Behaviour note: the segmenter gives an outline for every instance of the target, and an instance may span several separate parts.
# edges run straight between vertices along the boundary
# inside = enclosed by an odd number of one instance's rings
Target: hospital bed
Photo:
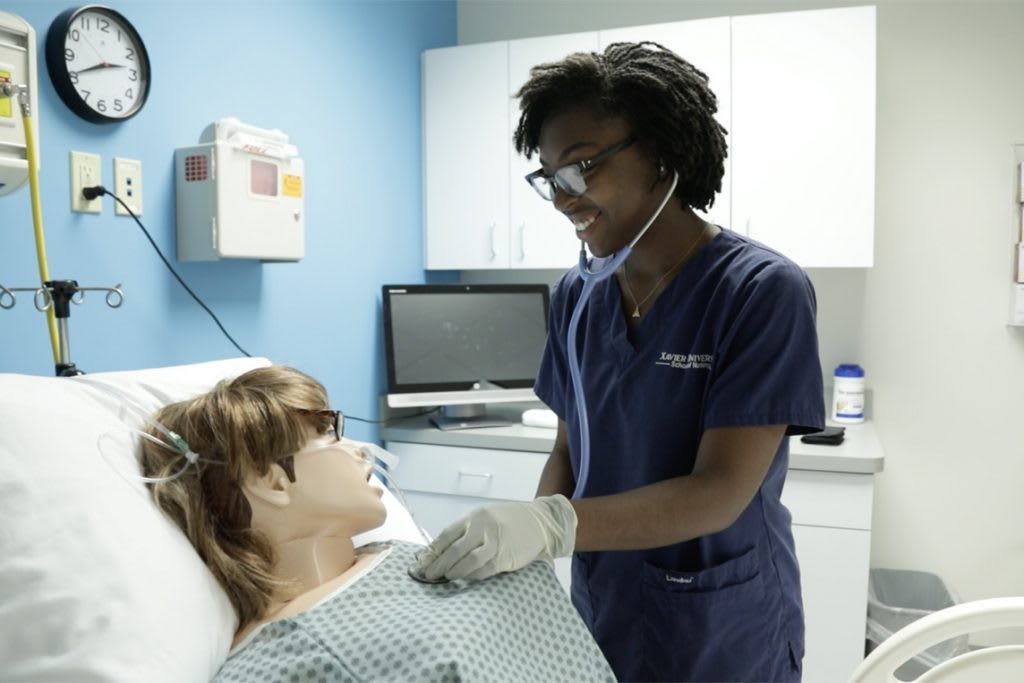
[[[1019,629],[1024,626],[1024,596],[1008,596],[973,601],[944,608],[915,621],[896,632],[873,650],[855,671],[848,683],[900,683],[894,672],[907,660],[944,641],[959,636],[999,629]],[[915,683],[998,683],[1024,680],[1024,642],[1018,637],[1016,644],[995,645],[965,652],[942,662],[915,679]]]
[[[127,459],[119,464],[134,467],[130,427],[141,427],[140,420],[112,395],[110,389],[149,411],[210,389],[218,380],[270,363],[265,359],[235,359],[191,365],[63,378],[0,374],[0,660],[0,681],[89,681],[102,680],[163,682],[208,681],[226,658],[237,623],[229,600],[179,530],[155,508],[141,482],[124,477],[106,461],[112,457]],[[356,538],[359,544],[389,538],[419,542],[421,538],[409,513],[388,490],[384,493],[389,518],[384,527]]]

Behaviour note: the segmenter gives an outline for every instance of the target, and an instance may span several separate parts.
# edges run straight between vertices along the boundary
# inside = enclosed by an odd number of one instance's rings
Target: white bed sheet
[[[206,391],[221,379],[270,363],[266,358],[243,359],[60,379],[0,373],[0,564],[0,679],[20,682],[66,680],[122,680],[176,683],[209,680],[226,657],[237,624],[229,601],[181,532],[154,507],[141,483],[125,481],[100,455],[97,440],[103,434],[130,443],[125,425],[141,426],[137,416],[106,394],[90,388],[98,383],[124,393],[146,411]],[[384,492],[389,514],[386,526],[358,538],[362,543],[391,538],[421,542],[414,521],[392,494]]]

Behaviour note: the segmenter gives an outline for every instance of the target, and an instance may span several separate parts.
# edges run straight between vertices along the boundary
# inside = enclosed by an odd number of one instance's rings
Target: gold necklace
[[[703,236],[706,226],[704,226],[693,242],[689,246],[680,259],[669,269],[663,274],[648,293],[642,300],[638,301],[630,286],[628,281],[627,262],[623,264],[623,280],[627,291],[635,306],[631,318],[641,318],[640,308],[658,289],[662,282],[680,266],[687,259]]]

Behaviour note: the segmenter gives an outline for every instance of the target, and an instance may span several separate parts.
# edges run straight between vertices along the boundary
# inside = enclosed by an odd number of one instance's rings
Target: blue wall
[[[83,305],[72,307],[70,323],[71,359],[86,372],[132,369],[240,356],[196,303],[172,279],[132,218],[114,215],[112,199],[104,197],[101,215],[70,213],[68,153],[72,150],[101,154],[104,185],[113,190],[112,158],[118,156],[140,159],[143,167],[144,223],[174,266],[249,353],[293,364],[324,381],[336,406],[353,415],[374,417],[385,385],[379,287],[385,283],[422,283],[420,56],[423,49],[456,44],[456,10],[454,0],[215,0],[191,1],[115,0],[109,4],[133,22],[146,43],[154,71],[148,104],[137,116],[120,124],[92,124],[77,117],[59,100],[47,75],[44,50],[46,32],[55,15],[77,3],[36,0],[7,0],[1,8],[30,22],[37,34],[40,92],[37,126],[41,151],[41,189],[50,278],[77,280],[82,287],[122,284],[127,299],[120,309],[107,308],[100,293],[88,294]],[[295,264],[269,264],[247,261],[181,264],[176,260],[173,149],[196,143],[206,125],[226,116],[287,133],[305,162],[306,258]],[[52,355],[45,319],[24,293],[13,310],[0,310],[0,371],[52,375]],[[28,186],[0,199],[0,285],[33,286],[38,283]],[[352,436],[375,439],[377,430],[352,424]],[[431,281],[454,281],[456,273],[439,273]]]

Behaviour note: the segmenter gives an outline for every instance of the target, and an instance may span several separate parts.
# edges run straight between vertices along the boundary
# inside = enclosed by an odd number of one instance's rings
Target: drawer
[[[867,530],[871,529],[874,475],[829,472],[808,470],[789,470],[781,499],[791,512],[794,524]]]
[[[398,485],[407,490],[451,495],[512,500],[533,500],[541,473],[548,457],[547,453],[457,447],[401,442],[387,442],[385,448],[400,459],[393,473]]]

